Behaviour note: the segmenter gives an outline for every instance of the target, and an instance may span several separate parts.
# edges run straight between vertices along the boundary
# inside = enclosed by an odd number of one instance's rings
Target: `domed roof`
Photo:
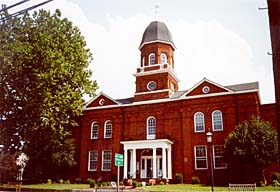
[[[145,44],[156,42],[161,42],[170,44],[175,50],[175,46],[172,39],[172,36],[169,30],[165,24],[165,23],[158,21],[155,21],[151,22],[144,32],[141,43],[139,47],[140,50]]]

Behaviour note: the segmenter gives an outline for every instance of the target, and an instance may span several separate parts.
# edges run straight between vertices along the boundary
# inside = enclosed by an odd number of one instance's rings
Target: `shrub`
[[[181,173],[176,173],[175,178],[176,183],[183,183],[183,174]]]
[[[94,188],[96,185],[96,181],[94,179],[90,178],[89,179],[88,177],[87,182],[90,186],[90,188]]]
[[[124,184],[124,182],[122,181],[118,184],[121,186],[125,185]]]
[[[272,181],[277,180],[279,183],[280,181],[280,173],[279,172],[276,172],[272,173]]]
[[[273,180],[272,182],[272,186],[276,187],[280,186],[280,182],[279,184],[278,180]]]
[[[70,180],[68,180],[70,179],[66,180],[62,183],[67,184],[71,184]]]
[[[143,185],[141,183],[136,181],[137,180],[133,180],[132,182],[132,186],[135,188],[136,187],[141,187]]]
[[[52,180],[51,179],[47,179],[47,184],[52,184]]]
[[[81,184],[82,183],[82,179],[80,178],[76,178],[75,181],[76,184]]]
[[[199,184],[200,183],[200,179],[196,176],[193,176],[192,179],[192,184]]]
[[[63,179],[59,179],[58,182],[59,184],[63,184]]]
[[[160,185],[164,185],[165,184],[162,180],[160,183]]]

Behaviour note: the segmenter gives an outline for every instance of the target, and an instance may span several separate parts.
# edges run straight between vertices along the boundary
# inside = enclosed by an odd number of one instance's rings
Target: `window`
[[[98,154],[98,151],[89,151],[88,167],[88,171],[97,171]]]
[[[213,131],[219,131],[223,130],[223,123],[222,116],[222,112],[218,110],[214,110],[216,111],[213,111],[212,116],[212,123]]]
[[[214,146],[213,149],[214,168],[217,169],[223,169],[227,168],[227,164],[225,163],[223,155],[224,151],[224,149],[223,145],[216,145],[218,146]]]
[[[149,65],[154,65],[155,63],[155,54],[153,53],[152,52],[149,56]]]
[[[108,150],[104,150],[103,152],[102,150],[102,171],[109,171],[111,170],[111,166],[112,152]]]
[[[155,139],[156,129],[156,119],[153,117],[149,117],[147,120],[147,139]]]
[[[98,139],[99,126],[97,122],[93,122],[91,126],[91,139]]]
[[[204,132],[205,130],[204,115],[202,112],[197,112],[196,114],[195,112],[194,119],[195,132]]]
[[[104,129],[104,138],[112,138],[112,121],[109,120],[105,122]]]
[[[161,64],[163,64],[167,63],[167,55],[165,53],[161,53],[160,56]]]
[[[142,57],[141,67],[144,67],[145,63],[145,57]]]
[[[205,169],[209,168],[207,166],[207,158],[206,153],[207,155],[206,146],[195,146],[195,169]]]

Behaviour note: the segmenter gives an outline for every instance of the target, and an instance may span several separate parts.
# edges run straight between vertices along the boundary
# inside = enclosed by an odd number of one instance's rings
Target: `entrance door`
[[[144,178],[152,178],[152,173],[153,175],[152,168],[152,157],[142,157],[141,162],[141,176],[139,177]]]

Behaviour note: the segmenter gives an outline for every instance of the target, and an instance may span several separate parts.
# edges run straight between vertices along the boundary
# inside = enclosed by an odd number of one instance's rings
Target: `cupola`
[[[174,92],[178,91],[178,79],[174,71],[174,51],[176,47],[173,42],[172,36],[170,32],[165,23],[158,21],[152,21],[145,30],[143,34],[139,49],[141,53],[140,61],[140,65],[137,69],[137,71],[134,75],[136,78],[136,90],[134,100],[139,101],[157,99],[167,98]]]

